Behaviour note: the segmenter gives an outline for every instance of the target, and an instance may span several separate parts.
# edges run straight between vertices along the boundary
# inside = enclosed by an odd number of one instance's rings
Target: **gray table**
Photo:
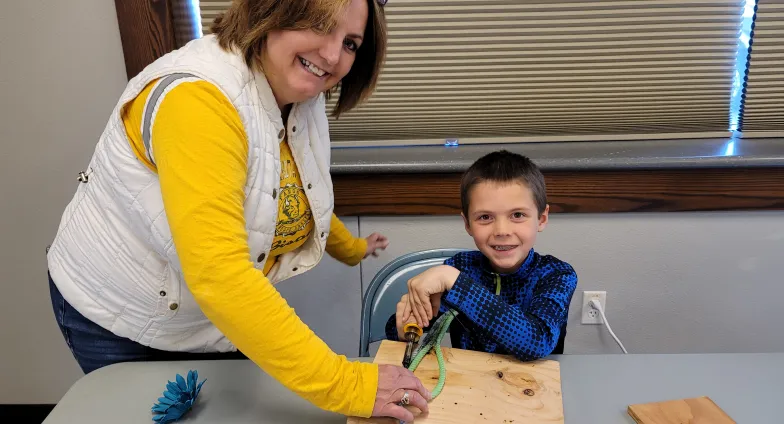
[[[784,418],[784,353],[762,354],[595,355],[565,355],[551,357],[561,363],[562,384],[566,424],[633,424],[626,412],[626,405],[686,397],[709,396],[739,423],[781,423]],[[44,424],[152,423],[150,408],[163,391],[166,381],[178,373],[185,375],[189,369],[198,369],[201,378],[207,379],[196,406],[181,422],[190,424],[203,423],[282,423],[345,423],[345,417],[322,411],[296,396],[263,372],[251,361],[233,361],[135,363],[110,366],[82,378],[69,390],[46,420]]]

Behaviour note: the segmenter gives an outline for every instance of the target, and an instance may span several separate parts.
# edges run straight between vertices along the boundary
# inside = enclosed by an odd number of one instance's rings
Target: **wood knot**
[[[534,396],[535,392],[531,389],[526,389],[522,392],[526,395],[529,396]]]
[[[504,375],[502,371],[498,371],[497,374],[498,378],[502,379]]]

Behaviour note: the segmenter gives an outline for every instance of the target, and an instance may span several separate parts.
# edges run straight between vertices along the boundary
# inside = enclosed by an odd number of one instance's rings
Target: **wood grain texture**
[[[429,403],[429,414],[420,414],[416,408],[408,407],[415,415],[415,423],[420,424],[490,423],[547,424],[563,424],[564,420],[560,376],[560,363],[550,360],[541,360],[530,362],[522,362],[507,356],[457,349],[443,348],[447,373],[444,389],[439,396]],[[374,359],[374,363],[399,365],[405,350],[405,343],[384,340]],[[438,378],[438,366],[435,356],[432,352],[424,358],[415,372],[426,387],[432,390]],[[396,420],[385,418],[363,419],[352,417],[347,420],[347,424],[398,424]]]
[[[674,170],[545,172],[550,207],[552,213],[662,212],[753,210],[784,210],[784,168],[728,168],[723,169]],[[333,176],[336,214],[346,216],[381,215],[452,215],[460,213],[460,174],[341,174]]]
[[[628,410],[629,415],[639,424],[681,424],[685,423],[694,424],[737,424],[731,418],[708,397],[700,397],[643,404],[629,405]]]
[[[115,0],[116,8],[128,79],[132,78],[152,62],[175,48],[175,36],[174,32],[172,8],[169,0]]]

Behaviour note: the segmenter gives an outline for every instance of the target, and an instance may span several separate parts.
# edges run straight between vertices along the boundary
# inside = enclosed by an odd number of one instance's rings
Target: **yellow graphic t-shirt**
[[[280,144],[280,156],[281,164],[280,187],[278,194],[278,220],[270,254],[270,259],[265,265],[265,275],[275,263],[274,258],[283,254],[294,250],[303,244],[313,229],[314,223],[311,209],[309,205],[293,155],[285,138]]]

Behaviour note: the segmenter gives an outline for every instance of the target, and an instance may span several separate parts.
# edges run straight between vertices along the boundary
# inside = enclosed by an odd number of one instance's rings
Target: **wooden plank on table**
[[[666,212],[752,210],[784,210],[784,167],[778,168],[748,168],[659,170],[573,171],[545,172],[549,203],[552,213]],[[338,174],[333,176],[336,214],[343,216],[395,215],[460,215],[460,173],[436,174],[402,174]]]
[[[415,423],[420,424],[488,423],[547,424],[564,424],[560,376],[560,365],[557,361],[545,360],[522,362],[507,356],[450,348],[443,348],[446,365],[447,375],[444,389],[438,397],[431,401],[429,415],[418,415],[417,408],[409,407],[415,414]],[[400,365],[405,349],[405,343],[384,340],[381,344],[373,363]],[[427,388],[432,390],[438,378],[438,365],[435,356],[431,351],[422,361],[415,372]],[[350,417],[347,424],[397,424],[396,420],[385,418],[365,419]]]
[[[682,399],[651,403],[630,405],[628,409],[629,415],[639,424],[681,424],[685,423],[696,424],[736,424],[727,414],[708,397],[699,397],[697,398]]]

